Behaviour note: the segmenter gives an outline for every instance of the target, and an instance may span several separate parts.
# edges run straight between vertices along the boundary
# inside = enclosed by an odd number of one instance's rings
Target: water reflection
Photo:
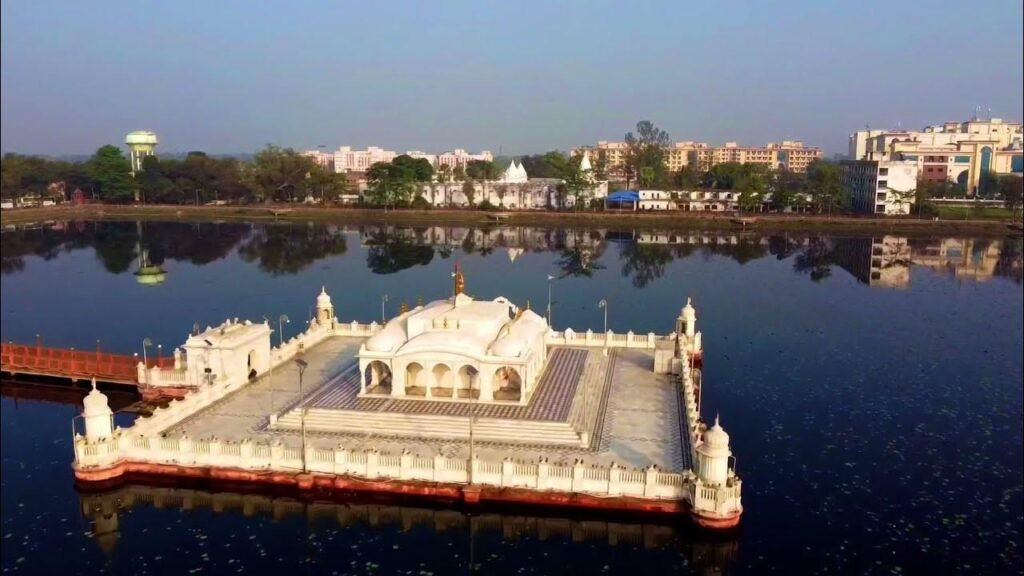
[[[593,557],[595,549],[622,548],[658,555],[657,563],[663,570],[674,564],[677,572],[705,575],[721,574],[735,561],[739,546],[736,536],[711,535],[672,525],[611,521],[595,518],[542,517],[494,512],[476,512],[469,514],[455,509],[432,508],[396,502],[359,500],[350,497],[345,501],[297,498],[295,494],[275,494],[235,491],[211,491],[204,488],[134,483],[103,493],[79,493],[81,514],[90,524],[92,540],[112,560],[122,539],[138,538],[130,521],[122,520],[144,510],[160,511],[160,520],[147,522],[146,528],[159,530],[158,522],[170,523],[175,519],[167,511],[197,512],[213,511],[216,515],[266,519],[294,531],[306,530],[306,535],[295,534],[294,542],[328,539],[339,545],[314,550],[292,547],[292,552],[307,555],[306,562],[336,565],[338,549],[344,554],[384,533],[395,550],[417,545],[444,552],[451,567],[476,573],[493,573],[507,570],[503,558],[511,548],[524,556],[540,545],[546,558],[532,567],[541,573],[547,572],[546,563],[563,570],[559,556],[579,553],[584,547]],[[621,554],[597,553],[597,561],[627,560]],[[370,553],[373,564],[394,562],[393,553],[375,557]],[[604,566],[605,570],[629,568],[624,561],[621,566]],[[384,571],[397,572],[401,566],[385,566]],[[234,554],[242,554],[241,543],[236,542]],[[408,538],[394,536],[395,529]],[[215,564],[223,558],[209,558]]]
[[[612,265],[605,256],[609,246],[617,246],[618,270],[639,289],[659,280],[674,261],[695,256],[728,258],[742,265],[770,256],[792,262],[793,271],[819,283],[833,276],[835,266],[870,286],[896,288],[909,286],[913,266],[921,266],[963,280],[985,281],[1002,276],[1019,284],[1022,280],[1022,242],[1020,238],[909,238],[898,236],[833,236],[814,234],[778,234],[695,232],[691,233],[594,229],[560,229],[529,227],[391,226],[343,226],[306,223],[269,223],[265,224],[162,222],[52,222],[23,227],[7,226],[3,232],[2,272],[7,275],[23,271],[30,255],[50,260],[72,251],[91,248],[107,271],[118,275],[134,269],[138,280],[156,284],[165,277],[164,262],[170,260],[202,265],[228,257],[232,252],[270,275],[295,275],[326,258],[345,255],[353,241],[366,250],[366,267],[375,274],[390,274],[431,263],[434,257],[449,258],[458,251],[487,257],[501,253],[513,262],[527,252],[551,252],[560,255],[555,262],[563,277],[590,277]]]

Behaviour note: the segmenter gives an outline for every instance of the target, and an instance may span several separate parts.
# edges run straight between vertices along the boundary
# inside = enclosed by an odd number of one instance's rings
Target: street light
[[[146,368],[148,368],[147,347],[154,345],[149,337],[145,337],[142,342],[143,350],[143,357]]]
[[[548,287],[547,317],[548,323],[550,327],[552,324],[552,281],[556,279],[556,277],[551,275],[547,275]]]
[[[279,345],[283,347],[283,324],[291,322],[286,314],[282,314],[278,319],[279,325]]]
[[[607,334],[608,330],[608,303],[607,299],[601,299],[598,304],[598,308],[599,308],[604,310],[604,333]]]
[[[306,408],[306,400],[303,393],[303,376],[304,372],[308,366],[307,362],[301,358],[297,358],[294,363],[298,366],[299,374],[300,413],[301,446],[302,462],[302,471],[306,472],[306,439],[305,424],[304,420]]]
[[[385,293],[382,295],[381,304],[381,310],[382,324],[386,322],[385,309],[385,304],[389,299],[389,295]]]

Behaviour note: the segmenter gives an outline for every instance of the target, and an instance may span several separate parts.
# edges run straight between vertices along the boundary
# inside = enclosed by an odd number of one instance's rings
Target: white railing
[[[90,441],[80,436],[75,438],[76,467],[82,469],[110,467],[120,462],[227,468],[258,471],[306,472],[350,476],[369,479],[383,478],[465,484],[469,482],[467,460],[439,455],[424,457],[408,453],[390,454],[372,450],[352,450],[342,447],[331,449],[307,447],[304,459],[300,449],[246,440],[239,442],[216,439],[192,439],[186,436],[164,438],[157,435],[134,435],[120,429],[110,438]],[[643,469],[628,469],[617,466],[586,466],[580,460],[572,465],[553,465],[545,461],[525,462],[509,458],[496,461],[473,458],[472,483],[486,486],[509,487],[584,493],[606,496],[630,496],[652,499],[687,499],[691,497],[689,475],[661,471],[654,467]]]
[[[653,333],[641,334],[636,334],[631,331],[626,333],[616,333],[610,330],[606,333],[596,332],[589,330],[585,332],[577,332],[571,329],[563,331],[551,331],[547,333],[545,341],[546,345],[554,345],[621,348],[654,349],[658,341],[671,341],[675,340],[675,335],[660,336]]]

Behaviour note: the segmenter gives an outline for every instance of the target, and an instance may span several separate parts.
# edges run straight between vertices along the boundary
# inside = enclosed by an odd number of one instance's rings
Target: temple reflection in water
[[[140,509],[188,512],[206,510],[221,515],[261,516],[281,523],[295,518],[304,519],[307,526],[340,530],[342,541],[356,542],[363,530],[380,531],[397,529],[402,533],[412,533],[413,529],[426,529],[426,539],[435,545],[449,547],[459,543],[476,549],[464,551],[463,557],[483,559],[473,570],[486,573],[486,558],[493,558],[492,548],[502,548],[501,542],[560,542],[593,547],[626,547],[677,554],[681,564],[688,566],[695,574],[708,575],[721,574],[735,561],[738,551],[738,535],[724,536],[712,535],[677,526],[582,518],[545,517],[489,512],[469,514],[457,510],[388,503],[352,501],[348,502],[302,501],[289,496],[270,496],[258,493],[217,492],[200,489],[129,484],[107,492],[79,494],[82,517],[90,523],[92,537],[96,544],[109,558],[115,554],[123,533],[127,535],[132,529],[122,523],[122,517]],[[423,538],[424,531],[420,530],[416,534]],[[345,531],[354,532],[348,538]]]
[[[835,265],[872,287],[899,288],[909,285],[914,265],[963,280],[986,281],[1000,276],[1021,283],[1021,237],[959,238],[922,238],[891,235],[867,236],[837,236],[808,233],[783,233],[619,230],[606,228],[564,229],[538,227],[460,226],[432,226],[410,227],[382,225],[347,226],[298,222],[252,224],[236,222],[148,222],[144,224],[120,221],[40,223],[24,226],[6,226],[3,231],[2,273],[15,274],[26,267],[26,258],[34,256],[49,260],[80,249],[92,249],[108,273],[122,274],[134,268],[137,281],[160,285],[167,276],[166,261],[181,261],[201,266],[234,255],[271,275],[296,275],[322,259],[346,255],[351,248],[365,254],[366,266],[373,274],[390,274],[458,254],[506,257],[513,263],[527,253],[554,252],[563,276],[591,276],[595,271],[614,266],[639,289],[661,278],[670,262],[696,254],[723,256],[742,264],[768,256],[791,261],[794,270],[817,282],[831,276]],[[610,256],[605,254],[612,245],[617,248]]]

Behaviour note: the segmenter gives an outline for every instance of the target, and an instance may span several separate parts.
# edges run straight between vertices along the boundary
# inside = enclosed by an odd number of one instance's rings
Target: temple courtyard
[[[214,437],[228,441],[278,441],[297,449],[302,443],[321,448],[343,445],[396,453],[407,451],[424,456],[438,453],[451,457],[467,457],[471,449],[479,459],[514,457],[528,462],[546,458],[553,463],[570,463],[577,459],[604,466],[614,463],[639,468],[654,464],[663,470],[686,470],[692,466],[679,395],[669,376],[653,372],[654,351],[641,349],[552,346],[527,399],[495,388],[493,402],[475,402],[476,390],[434,389],[437,397],[397,397],[361,390],[364,375],[359,368],[358,353],[366,338],[334,336],[305,351],[300,358],[306,363],[300,386],[299,365],[293,362],[276,368],[164,431],[168,435],[186,435],[193,438]],[[419,396],[419,390],[411,386],[406,390],[407,396]]]

